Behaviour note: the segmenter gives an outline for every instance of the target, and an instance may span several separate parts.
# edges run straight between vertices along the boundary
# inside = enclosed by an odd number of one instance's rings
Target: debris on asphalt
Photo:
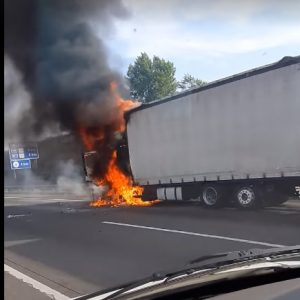
[[[67,208],[63,210],[62,209],[61,213],[74,213],[77,211],[73,208]]]

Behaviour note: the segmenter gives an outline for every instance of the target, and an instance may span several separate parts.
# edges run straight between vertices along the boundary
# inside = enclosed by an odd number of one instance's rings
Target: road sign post
[[[39,158],[39,154],[37,144],[35,143],[22,143],[24,144],[18,143],[13,143],[9,144],[9,150],[10,158],[11,160],[26,159],[37,159]]]
[[[27,159],[20,159],[18,160],[11,160],[11,168],[12,170],[23,169],[30,169],[31,167],[31,160]]]
[[[35,160],[36,162],[35,163],[37,167],[37,160],[39,156],[37,145],[36,143],[12,143],[10,144],[9,145],[9,152],[11,168],[13,171],[15,180],[17,179],[17,175],[16,170],[25,169],[30,169],[31,167],[31,160]]]

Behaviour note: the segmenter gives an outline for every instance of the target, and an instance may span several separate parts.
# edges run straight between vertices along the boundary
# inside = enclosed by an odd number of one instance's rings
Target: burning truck
[[[125,135],[127,140],[119,145],[119,152],[115,152],[109,170],[114,164],[117,153],[128,162],[123,164],[132,175],[134,183],[139,186],[138,191],[143,190],[143,199],[177,200],[181,201],[194,199],[202,202],[206,207],[222,207],[229,201],[240,208],[247,209],[269,205],[278,205],[288,200],[290,196],[294,196],[300,184],[300,120],[299,116],[300,106],[300,56],[296,57],[286,57],[278,62],[210,83],[202,87],[192,89],[185,92],[133,108],[125,113],[126,125]]]
[[[86,175],[86,179],[89,183],[93,192],[93,200],[90,205],[96,207],[101,206],[119,206],[123,205],[148,206],[156,202],[143,201],[141,198],[143,193],[144,188],[138,185],[134,185],[130,171],[129,162],[128,150],[124,134],[125,128],[125,124],[124,113],[133,108],[139,106],[138,102],[122,99],[118,91],[117,84],[112,82],[110,86],[110,96],[116,104],[116,108],[114,112],[114,122],[110,122],[107,126],[103,126],[95,128],[91,127],[80,127],[80,135],[86,150],[83,156],[84,166]]]
[[[300,169],[300,92],[299,57],[285,58],[279,62],[227,78],[148,104],[142,104],[127,99],[129,94],[124,76],[110,66],[106,43],[107,38],[117,19],[127,19],[131,14],[121,1],[97,1],[65,0],[39,1],[5,0],[5,32],[4,36],[5,56],[5,116],[5,135],[8,140],[40,140],[45,137],[68,133],[80,138],[91,163],[89,178],[102,190],[101,198],[93,200],[92,205],[150,205],[154,202],[144,202],[141,197],[148,200],[178,200],[199,199],[208,207],[216,207],[224,205],[227,199],[231,199],[241,208],[251,208],[268,202],[283,203],[299,183]],[[58,151],[54,144],[43,152],[43,156],[47,157]],[[102,28],[100,36],[95,27]]]

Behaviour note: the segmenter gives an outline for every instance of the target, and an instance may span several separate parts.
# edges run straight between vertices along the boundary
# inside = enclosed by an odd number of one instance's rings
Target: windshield
[[[184,276],[205,266],[210,270],[218,265],[228,267],[241,258],[251,259],[254,249],[273,249],[299,245],[300,207],[300,85],[300,7],[298,1],[244,1],[222,0],[213,1],[75,0],[4,0],[4,193],[5,299],[68,299],[112,288],[116,290],[129,283],[138,284],[171,276]]]

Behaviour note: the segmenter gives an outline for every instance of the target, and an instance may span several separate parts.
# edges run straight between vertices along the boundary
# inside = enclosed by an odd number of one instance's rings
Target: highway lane
[[[269,247],[273,245],[293,245],[300,244],[299,230],[300,226],[300,201],[291,201],[281,207],[272,208],[262,211],[252,211],[246,212],[233,209],[215,210],[204,209],[196,203],[163,203],[150,207],[89,208],[88,203],[89,195],[83,196],[45,193],[27,195],[6,193],[4,218],[5,230],[5,264],[62,294],[71,297],[91,292],[143,277],[160,270],[169,269],[182,265],[199,256],[210,253],[261,247]]]

